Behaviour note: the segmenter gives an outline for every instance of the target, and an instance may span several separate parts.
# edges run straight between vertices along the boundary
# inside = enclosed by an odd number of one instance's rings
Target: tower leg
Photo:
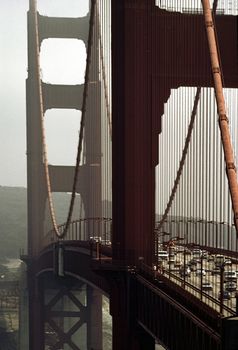
[[[29,349],[36,350],[44,350],[44,330],[43,307],[43,294],[40,285],[39,281],[29,272],[28,278],[29,298]]]
[[[100,291],[96,289],[89,286],[88,286],[87,290],[88,306],[88,316],[89,321],[87,327],[88,327],[87,332],[88,349],[93,350],[101,350],[103,349],[102,342],[102,295]]]
[[[222,326],[222,350],[233,350],[237,349],[238,341],[238,321],[237,316],[235,317],[231,317],[223,319]]]
[[[155,350],[155,342],[154,338],[141,327],[136,325],[129,328],[125,320],[122,315],[117,317],[115,315],[113,318],[113,350],[125,349],[136,350]]]
[[[138,326],[137,332],[139,340],[140,347],[138,348],[141,350],[154,350],[155,348],[155,339],[141,327]]]
[[[28,294],[27,277],[27,272],[24,264],[22,262],[21,267],[20,288],[20,292],[19,313],[19,336],[18,340],[19,344],[19,350],[29,350],[29,301],[28,303],[29,298]]]
[[[137,303],[139,302],[135,286],[131,277],[127,272],[125,275],[120,274],[117,279],[114,279],[110,301],[110,310],[112,317],[113,350],[127,349],[134,350],[155,350],[155,340],[142,327],[138,325],[136,317]]]

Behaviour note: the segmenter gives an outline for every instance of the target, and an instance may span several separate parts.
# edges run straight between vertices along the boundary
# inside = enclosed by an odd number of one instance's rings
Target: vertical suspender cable
[[[206,142],[205,146],[206,156],[205,175],[204,174],[205,188],[204,194],[205,198],[205,243],[204,241],[205,246],[208,246],[208,231],[209,227],[208,225],[209,217],[208,213],[209,203],[209,199],[208,194],[209,196],[209,172],[210,168],[209,155],[209,151],[211,146],[211,142],[210,140],[210,145],[208,144],[209,126],[209,120],[206,119],[206,134]],[[205,94],[204,94],[206,110],[206,115],[209,115],[209,102],[207,98],[207,89],[205,89]]]
[[[199,244],[202,245],[203,235],[203,212],[202,193],[202,181],[203,161],[203,156],[202,151],[203,139],[202,141],[203,135],[203,121],[202,117],[203,111],[203,99],[204,89],[201,97],[200,116],[200,120],[199,139],[199,151],[200,157],[199,180],[199,223],[199,235],[198,240],[199,238]]]
[[[99,10],[97,5],[96,8],[96,15],[98,31],[99,47],[100,57],[101,65],[100,63],[103,83],[103,88],[105,101],[106,113],[108,120],[109,127],[110,137],[112,136],[112,127],[111,110],[109,96],[109,91],[107,81],[107,77],[106,70],[104,53],[103,48],[104,33],[103,31],[105,24],[103,20],[102,22],[103,24],[101,28],[101,23],[99,17]],[[103,15],[103,13],[100,14]]]
[[[237,236],[238,234],[238,188],[237,179],[232,146],[228,124],[228,119],[226,113],[225,102],[223,94],[223,87],[222,82],[221,71],[219,61],[218,52],[214,29],[214,23],[210,6],[209,0],[202,0],[203,10],[208,42],[209,47],[212,70],[214,82],[217,105],[219,117],[219,122],[224,153],[226,165],[226,169],[231,197],[233,210],[234,214],[234,220]]]
[[[167,217],[169,211],[171,207],[180,179],[183,169],[188,149],[190,141],[194,123],[198,105],[201,89],[202,88],[198,87],[196,93],[194,101],[193,110],[192,109],[191,119],[189,125],[184,147],[183,150],[182,155],[176,177],[166,208],[158,226],[158,230],[160,230]]]

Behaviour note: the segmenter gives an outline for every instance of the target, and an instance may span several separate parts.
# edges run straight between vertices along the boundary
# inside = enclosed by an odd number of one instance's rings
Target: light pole
[[[186,246],[188,242],[188,226],[189,220],[184,221],[184,222],[186,225],[186,230],[184,234],[183,241],[184,239],[184,248],[183,252],[184,256],[183,267],[184,265],[183,278],[183,287],[185,290],[186,275],[185,271],[186,263]]]
[[[171,234],[165,231],[159,231],[158,229],[154,229],[156,230],[154,231],[156,236],[155,244],[156,244],[155,250],[156,260],[156,268],[158,268],[159,260],[158,254],[159,248],[158,249],[159,245],[159,237],[163,237],[167,235],[169,235]]]
[[[200,254],[201,269],[201,287],[200,285],[201,289],[200,287],[201,296],[201,300],[202,300],[203,290],[203,257],[201,253]]]
[[[236,316],[238,316],[238,292],[235,293],[236,303]]]
[[[195,229],[195,239],[194,241],[195,245],[202,246],[203,244],[202,245],[202,240],[200,240],[200,234],[198,238],[198,236],[199,224],[203,224],[204,220],[203,219],[199,219],[193,222],[196,224]]]
[[[223,314],[223,310],[224,294],[224,271],[225,263],[223,263],[225,262],[221,263],[220,268],[220,313],[221,315]]]
[[[175,241],[176,242],[180,240],[183,240],[183,238],[178,237],[180,236],[174,236],[176,237],[172,237],[166,242],[164,242],[168,248],[169,252],[169,277],[170,279],[171,271],[171,264],[170,259],[171,261],[171,255],[172,247],[176,246],[175,245]]]

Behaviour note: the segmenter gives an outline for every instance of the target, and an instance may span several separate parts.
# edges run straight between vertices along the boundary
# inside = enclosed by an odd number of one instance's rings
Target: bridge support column
[[[144,329],[138,326],[134,325],[135,327],[131,327],[129,328],[126,324],[125,319],[122,315],[121,317],[113,316],[113,350],[125,349],[136,350],[155,350],[155,341],[149,334],[144,331]]]
[[[150,334],[145,331],[137,322],[137,305],[139,301],[137,297],[137,292],[134,287],[133,280],[128,274],[119,278],[113,283],[111,296],[110,301],[110,310],[112,317],[113,350],[129,349],[132,350],[155,350],[155,341]]]
[[[141,350],[145,350],[149,349],[150,350],[154,350],[155,348],[155,342],[154,338],[141,327],[139,328],[138,329],[138,334],[140,347],[138,348]]]
[[[233,317],[225,318],[222,322],[222,332],[223,330],[222,337],[222,350],[236,350],[238,346],[238,317],[236,316],[237,317]]]
[[[88,286],[87,290],[88,308],[88,322],[87,337],[88,349],[93,350],[101,350],[103,349],[102,342],[102,296],[101,292],[97,289]]]
[[[43,304],[43,294],[38,279],[36,279],[34,275],[29,272],[28,278],[29,300],[29,349],[36,350],[44,350],[44,326],[43,309],[44,311]]]
[[[137,265],[139,257],[143,257],[146,264],[151,266],[154,259],[154,223],[155,201],[154,197],[155,185],[155,166],[153,156],[154,145],[152,141],[151,92],[152,83],[151,78],[151,28],[150,15],[152,2],[143,0],[112,0],[112,114],[113,118],[112,129],[112,161],[112,187],[113,207],[112,211],[113,221],[113,232],[112,243],[114,260],[124,261],[126,265],[130,264]]]
[[[19,339],[18,337],[19,345],[19,350],[29,350],[29,308],[28,295],[29,291],[27,285],[27,274],[25,266],[22,262],[21,266],[20,287],[20,291],[19,312]]]

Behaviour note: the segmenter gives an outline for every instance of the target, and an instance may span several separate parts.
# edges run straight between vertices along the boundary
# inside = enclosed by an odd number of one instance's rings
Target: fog
[[[27,20],[28,0],[0,0],[0,7],[0,77],[1,81],[0,90],[0,103],[1,107],[0,124],[0,137],[1,141],[0,154],[1,167],[0,186],[26,186],[26,121],[25,80],[27,76]],[[43,41],[41,60],[43,78],[50,83],[56,83],[65,84],[83,83],[86,56],[84,44],[77,40],[69,40],[65,44],[60,39],[56,41],[52,39]],[[53,164],[66,164],[73,165],[75,156],[80,118],[80,113],[75,111],[56,110],[55,112],[50,111],[53,118],[46,118],[47,128],[47,136],[49,144],[49,161]],[[38,6],[39,12],[44,15],[53,16],[78,17],[86,15],[88,11],[88,0],[38,0]],[[65,145],[61,143],[62,138],[69,141]],[[62,75],[63,63],[66,71]],[[68,150],[64,149],[67,144]],[[50,55],[54,51],[54,56]],[[58,57],[56,66],[56,57]]]

